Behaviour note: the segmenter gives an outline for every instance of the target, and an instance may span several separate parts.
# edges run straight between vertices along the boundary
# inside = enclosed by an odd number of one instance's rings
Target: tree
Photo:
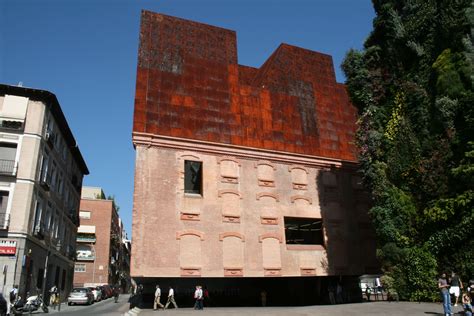
[[[353,104],[358,108],[360,116],[357,137],[360,164],[365,183],[372,193],[374,207],[369,211],[378,236],[378,254],[386,274],[394,280],[392,285],[403,299],[416,300],[434,299],[436,294],[435,285],[436,273],[452,269],[467,277],[474,274],[473,233],[474,185],[474,146],[471,142],[474,134],[473,92],[474,58],[473,42],[474,12],[474,0],[372,0],[376,14],[373,30],[365,43],[363,51],[349,50],[342,66],[347,78],[347,86]]]

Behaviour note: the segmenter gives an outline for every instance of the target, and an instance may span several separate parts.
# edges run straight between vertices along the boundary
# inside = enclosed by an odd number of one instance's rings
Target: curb
[[[127,312],[122,315],[125,316],[134,316],[138,315],[141,311],[141,309],[137,307],[134,307],[134,308]]]

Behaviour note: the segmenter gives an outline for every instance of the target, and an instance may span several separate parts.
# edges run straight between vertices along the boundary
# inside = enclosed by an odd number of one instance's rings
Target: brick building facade
[[[126,287],[128,280],[129,271],[123,271],[124,264],[123,261],[128,259],[123,257],[128,254],[123,252],[123,225],[119,217],[114,201],[106,198],[101,188],[83,187],[79,213],[80,219],[80,225],[78,229],[77,242],[77,252],[74,277],[74,286],[92,286],[106,284],[120,284]]]
[[[344,85],[336,82],[331,56],[282,43],[260,68],[238,65],[235,32],[195,22],[144,11],[141,22],[134,117],[133,140],[136,152],[131,275],[151,292],[154,283],[173,284],[183,295],[181,299],[191,301],[185,296],[195,283],[202,283],[214,290],[220,304],[258,304],[261,290],[267,291],[271,304],[306,304],[327,300],[327,287],[343,282],[348,300],[356,300],[360,295],[357,285],[357,276],[377,270],[374,236],[367,214],[370,200],[357,173],[356,149],[353,143],[356,129],[356,110],[350,103]],[[296,290],[289,293],[281,290],[289,286]]]

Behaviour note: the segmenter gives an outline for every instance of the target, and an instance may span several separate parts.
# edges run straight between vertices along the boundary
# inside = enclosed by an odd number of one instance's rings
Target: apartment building
[[[83,176],[89,173],[88,169],[55,95],[48,91],[0,84],[0,253],[0,266],[3,266],[2,285],[3,293],[9,292],[13,285],[18,285],[22,297],[27,293],[46,292],[53,284],[57,285],[64,298],[71,289],[74,269],[76,231],[79,224],[78,212]]]
[[[260,68],[238,65],[236,35],[234,31],[143,10],[141,18],[133,131],[133,142],[136,152],[131,273],[136,282],[144,284],[146,292],[151,294],[155,284],[174,286],[181,304],[192,306],[192,289],[195,284],[206,285],[218,305],[260,305],[261,293],[266,293],[268,304],[312,304],[329,300],[329,289],[341,284],[347,302],[361,299],[357,276],[378,271],[374,234],[367,213],[371,199],[362,186],[357,170],[355,139],[357,112],[349,100],[345,86],[337,82],[331,56],[282,43]]]
[[[93,286],[105,284],[121,285],[124,291],[127,289],[129,282],[129,271],[124,270],[124,262],[130,259],[126,258],[127,252],[124,252],[123,237],[124,230],[123,223],[119,216],[116,204],[112,198],[107,198],[102,188],[96,187],[83,187],[79,213],[80,221],[77,237],[77,260],[75,265],[74,282],[75,286]]]

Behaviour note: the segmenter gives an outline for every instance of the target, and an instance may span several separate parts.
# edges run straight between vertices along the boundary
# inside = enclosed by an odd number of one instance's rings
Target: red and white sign
[[[6,240],[0,240],[0,255],[15,255],[16,253],[16,241]]]

